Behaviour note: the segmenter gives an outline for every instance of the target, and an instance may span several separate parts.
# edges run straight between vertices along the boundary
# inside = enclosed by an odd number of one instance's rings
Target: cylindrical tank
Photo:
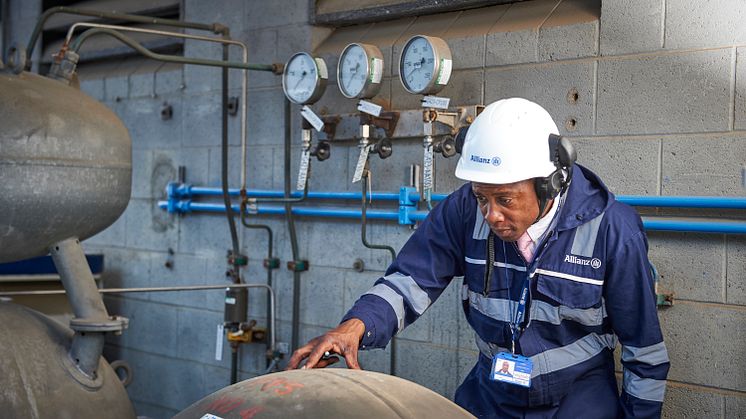
[[[261,376],[226,387],[204,398],[176,415],[173,419],[197,419],[209,417],[230,418],[294,418],[317,419],[340,418],[410,418],[432,419],[437,418],[474,418],[469,413],[442,396],[415,383],[396,377],[374,372],[333,368],[328,369],[294,370]]]
[[[124,388],[116,374],[101,357],[96,379],[90,379],[79,371],[67,354],[72,336],[72,331],[36,311],[8,302],[0,301],[0,354],[0,370],[2,374],[2,384],[0,388],[0,416],[4,418],[121,418],[134,419],[135,413]]]
[[[101,231],[113,223],[123,212],[129,200],[131,188],[131,141],[127,130],[119,118],[105,106],[77,89],[61,82],[26,72],[17,75],[0,70],[0,187],[0,262],[12,261],[46,254],[50,245],[66,238],[77,237],[82,240]]]

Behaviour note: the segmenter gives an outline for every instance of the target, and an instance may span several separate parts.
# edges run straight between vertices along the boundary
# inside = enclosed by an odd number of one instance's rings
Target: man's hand
[[[326,352],[342,355],[345,358],[348,368],[355,369],[361,369],[358,363],[357,357],[359,344],[365,331],[364,323],[361,320],[353,318],[348,320],[321,336],[314,338],[305,345],[294,352],[289,361],[286,370],[294,369],[298,368],[301,362],[307,358],[306,364],[301,369],[320,368],[324,368],[337,362],[340,358],[334,357],[323,359],[322,358]]]

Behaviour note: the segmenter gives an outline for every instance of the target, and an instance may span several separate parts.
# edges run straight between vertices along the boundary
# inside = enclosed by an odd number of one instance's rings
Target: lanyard
[[[530,285],[530,278],[527,271],[515,313],[510,324],[509,322],[512,338],[512,353],[515,354],[515,347],[522,331],[520,325],[525,314]],[[487,241],[487,257],[485,269],[484,287],[483,294],[487,296],[489,292],[495,257],[494,244],[494,234],[490,231]],[[505,243],[503,241],[503,255],[506,257]],[[507,268],[507,260],[505,266],[506,281],[508,279]]]
[[[518,302],[515,315],[510,323],[510,326],[512,338],[512,352],[515,356],[515,351],[516,343],[521,335],[522,329],[519,327],[525,314],[526,305],[528,297],[530,284],[530,277],[527,272],[526,275]]]

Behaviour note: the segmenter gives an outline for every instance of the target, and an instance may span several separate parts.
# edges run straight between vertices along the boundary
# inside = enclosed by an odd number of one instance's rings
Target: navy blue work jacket
[[[616,390],[613,368],[613,351],[619,341],[622,345],[623,389],[613,409],[621,417],[660,417],[669,363],[658,320],[653,280],[647,254],[648,246],[639,215],[630,207],[617,201],[597,176],[586,168],[576,164],[571,183],[557,217],[531,263],[524,260],[514,243],[491,236],[468,183],[462,186],[434,208],[404,246],[384,276],[354,304],[343,320],[358,318],[364,322],[366,329],[361,345],[361,349],[385,347],[392,337],[420,317],[449,284],[453,277],[463,277],[462,296],[465,316],[476,333],[476,341],[481,354],[475,368],[456,394],[456,401],[478,416],[500,416],[505,404],[528,410],[545,406],[558,406],[587,377],[601,372]],[[528,389],[488,380],[488,372],[493,354],[511,347],[510,324],[526,275],[530,278],[530,296],[516,352],[531,358],[533,365],[531,385]],[[489,236],[495,239],[495,257],[490,289],[485,290],[486,243]],[[576,411],[601,401],[586,397]]]

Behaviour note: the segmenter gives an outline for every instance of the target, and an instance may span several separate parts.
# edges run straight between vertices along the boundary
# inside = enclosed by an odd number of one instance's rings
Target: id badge
[[[532,363],[531,359],[521,355],[517,355],[507,352],[500,352],[494,356],[490,375],[490,379],[494,381],[499,381],[525,387],[530,387],[532,367]]]

